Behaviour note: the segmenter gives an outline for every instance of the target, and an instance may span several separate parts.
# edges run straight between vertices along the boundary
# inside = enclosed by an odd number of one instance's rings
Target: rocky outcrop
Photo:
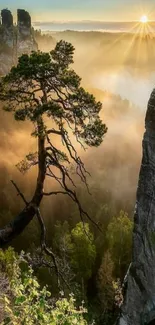
[[[118,322],[118,325],[151,325],[155,324],[155,89],[151,94],[146,115],[145,126],[146,130],[144,135],[143,144],[143,155],[139,179],[137,194],[137,198],[134,221],[133,242],[133,252],[132,261],[128,275],[124,303],[121,310],[121,316]]]
[[[2,21],[2,25],[6,27],[7,28],[13,27],[13,17],[11,12],[7,9],[3,9],[1,12]]]
[[[8,9],[4,9],[1,11],[2,23],[0,26],[0,74],[4,74],[8,72],[8,67],[11,67],[13,63],[14,59],[14,44],[15,40],[14,38],[14,34],[13,17],[11,13]]]
[[[11,13],[8,9],[3,9],[1,12],[0,36],[0,75],[4,75],[9,71],[12,65],[16,64],[18,58],[21,54],[25,53],[29,53],[34,50],[37,50],[38,47],[33,35],[31,23],[31,18],[28,12],[22,9],[18,9],[17,14],[17,27],[13,23],[13,17]]]
[[[19,56],[24,53],[28,53],[33,50],[37,50],[37,43],[36,43],[32,32],[31,23],[31,18],[28,12],[22,9],[18,9],[17,14],[17,24],[18,28],[17,33],[17,55]]]

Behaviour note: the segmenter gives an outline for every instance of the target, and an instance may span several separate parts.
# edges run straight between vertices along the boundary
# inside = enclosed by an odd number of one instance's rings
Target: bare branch
[[[59,191],[54,191],[56,192],[53,191],[48,193],[43,193],[44,196],[48,196],[60,194],[68,195],[68,193],[67,192]]]
[[[27,207],[28,203],[23,194],[20,190],[16,183],[12,180],[11,181],[13,185],[17,191],[18,195],[21,197]]]
[[[68,284],[64,278],[63,274],[60,271],[58,267],[58,266],[55,255],[54,254],[51,249],[48,248],[46,244],[46,229],[43,218],[42,217],[39,208],[36,210],[36,214],[41,228],[41,245],[42,249],[46,254],[52,258],[54,266],[52,265],[49,266],[49,264],[47,265],[46,263],[46,268],[47,266],[51,268],[55,267],[56,272],[57,276],[58,288],[61,289],[60,281],[60,277],[62,279],[65,284],[69,289],[70,291],[70,288]]]
[[[61,132],[54,129],[51,129],[47,131],[47,134],[54,134],[61,135],[62,137],[62,133]]]
[[[62,183],[60,180],[59,182],[63,189],[64,187],[65,191],[66,192],[67,192],[69,197],[77,204],[80,214],[81,220],[83,223],[84,225],[84,220],[83,218],[84,216],[89,220],[97,227],[100,232],[102,232],[102,230],[99,226],[82,208],[77,196],[76,192],[72,190],[67,186],[66,181],[66,175],[68,178],[68,174],[67,174],[65,169],[64,168],[57,159],[56,155],[52,156],[48,153],[47,152],[47,157],[48,155],[50,159],[51,158],[54,163],[54,167],[55,166],[60,170],[62,177]]]
[[[52,258],[55,268],[57,276],[58,286],[59,288],[60,286],[59,272],[57,263],[54,253],[47,247],[46,242],[46,229],[43,218],[42,218],[39,208],[36,210],[36,214],[41,228],[41,245],[42,249],[46,254]]]

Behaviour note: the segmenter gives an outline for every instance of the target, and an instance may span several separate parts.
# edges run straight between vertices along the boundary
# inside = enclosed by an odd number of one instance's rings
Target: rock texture
[[[8,67],[12,66],[14,59],[14,32],[13,21],[13,17],[11,13],[8,9],[4,9],[1,11],[2,23],[0,26],[0,74],[4,74],[8,72]]]
[[[146,116],[145,125],[146,130],[144,135],[143,144],[143,155],[139,179],[137,194],[137,198],[134,221],[133,244],[133,251],[132,262],[128,273],[124,303],[121,310],[121,315],[117,325],[151,325],[155,324],[155,91],[154,89],[149,100]]]
[[[1,12],[0,36],[0,75],[7,74],[10,69],[12,65],[16,64],[18,58],[21,54],[25,53],[29,53],[34,50],[38,50],[37,44],[34,38],[32,30],[31,22],[31,18],[28,12],[22,9],[17,9],[17,27],[13,23],[13,17],[11,13],[8,9],[3,9]]]
[[[31,24],[31,18],[28,12],[22,9],[18,9],[17,12],[17,24],[18,28],[17,33],[17,55],[19,56],[24,53],[29,53],[30,51],[37,50],[37,44],[33,36]]]

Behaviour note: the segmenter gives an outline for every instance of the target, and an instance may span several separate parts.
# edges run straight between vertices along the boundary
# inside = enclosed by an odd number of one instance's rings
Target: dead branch
[[[46,244],[46,229],[43,218],[42,218],[39,208],[37,208],[36,213],[39,223],[41,230],[41,247],[44,252],[49,256],[52,258],[55,268],[57,276],[58,289],[59,287],[60,289],[60,285],[59,272],[57,263],[54,253],[52,252],[53,251],[49,249]]]
[[[23,194],[20,190],[16,183],[12,180],[11,181],[11,182],[17,191],[18,194],[16,195],[19,195],[22,199],[27,207],[28,203]]]

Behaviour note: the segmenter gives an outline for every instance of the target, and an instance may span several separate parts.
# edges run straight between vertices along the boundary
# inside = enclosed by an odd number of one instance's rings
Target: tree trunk
[[[139,179],[137,194],[137,198],[134,221],[133,242],[133,247],[132,262],[128,273],[124,301],[124,303],[121,309],[121,315],[117,325],[145,325],[155,324],[155,89],[151,94],[146,115],[145,126],[146,130],[144,135],[143,144],[143,155]]]
[[[46,157],[45,142],[44,127],[42,119],[40,118],[38,122],[38,174],[36,187],[34,195],[30,203],[27,204],[27,205],[21,213],[13,220],[2,229],[0,229],[0,247],[2,247],[7,244],[21,233],[31,221],[35,215],[36,214],[36,210],[39,206],[43,197],[43,188],[45,179],[46,171]]]

